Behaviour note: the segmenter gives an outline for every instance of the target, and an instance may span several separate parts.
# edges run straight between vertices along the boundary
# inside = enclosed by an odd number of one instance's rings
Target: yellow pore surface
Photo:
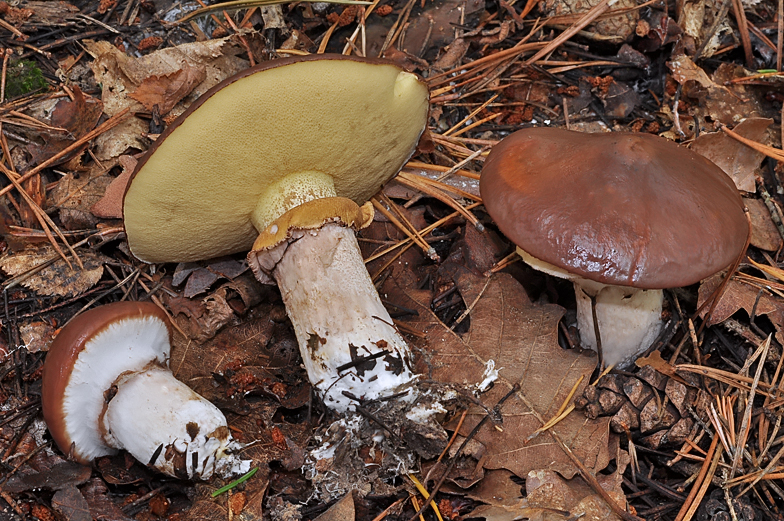
[[[416,77],[391,64],[327,58],[319,60],[291,62],[237,79],[209,97],[165,138],[136,174],[126,194],[124,204],[125,227],[132,253],[146,262],[171,262],[194,261],[250,249],[258,233],[251,221],[252,213],[272,183],[288,175],[309,171],[321,172],[333,177],[336,194],[362,204],[395,175],[413,152],[427,122],[428,88]]]

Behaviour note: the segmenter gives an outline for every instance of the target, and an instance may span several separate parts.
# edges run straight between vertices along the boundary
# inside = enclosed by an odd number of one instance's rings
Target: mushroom
[[[662,289],[691,285],[731,265],[743,252],[749,231],[742,200],[732,180],[721,169],[703,157],[662,138],[646,134],[614,133],[588,134],[550,128],[528,128],[511,134],[494,147],[481,170],[480,190],[486,209],[503,233],[518,246],[518,253],[535,269],[573,281],[577,299],[578,327],[583,345],[599,351],[606,365],[622,365],[631,361],[653,343],[661,331]]]
[[[129,246],[135,256],[145,262],[189,262],[253,249],[247,260],[261,282],[277,282],[297,337],[308,376],[328,406],[341,411],[351,407],[355,398],[374,399],[388,396],[409,388],[415,377],[411,370],[410,352],[380,300],[365,267],[354,232],[372,222],[373,210],[367,200],[395,175],[413,153],[427,122],[429,90],[420,78],[387,61],[334,55],[314,55],[268,62],[226,80],[203,95],[163,133],[139,163],[125,194],[124,217]]]
[[[45,421],[54,440],[63,452],[76,461],[86,464],[98,457],[113,454],[124,448],[137,459],[164,473],[175,477],[208,479],[215,473],[224,477],[247,471],[251,462],[240,460],[235,452],[242,447],[230,434],[225,417],[218,408],[175,378],[168,367],[170,347],[170,325],[164,312],[151,302],[128,302],[110,304],[92,309],[76,317],[63,328],[52,343],[44,363],[42,383],[42,406]]]

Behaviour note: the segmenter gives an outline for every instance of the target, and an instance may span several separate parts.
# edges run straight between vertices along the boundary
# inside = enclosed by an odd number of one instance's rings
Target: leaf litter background
[[[29,114],[55,128],[21,130],[34,144],[11,149],[12,162],[21,173],[46,161],[63,174],[48,194],[37,176],[24,185],[31,198],[53,214],[64,231],[98,230],[97,239],[78,248],[84,269],[69,265],[38,231],[41,217],[23,204],[0,207],[7,251],[0,261],[7,283],[21,274],[20,284],[35,293],[13,293],[11,302],[37,302],[15,314],[13,329],[4,322],[10,346],[26,345],[33,371],[24,376],[5,369],[5,407],[3,438],[9,440],[5,463],[30,458],[2,479],[5,503],[37,518],[87,519],[177,518],[198,519],[295,519],[304,511],[290,500],[306,501],[311,493],[300,472],[321,412],[311,404],[309,386],[297,366],[296,344],[275,290],[256,284],[240,259],[221,259],[154,272],[130,265],[117,228],[121,192],[108,190],[121,173],[133,170],[133,158],[121,154],[147,148],[156,117],[168,123],[207,88],[247,66],[246,52],[269,57],[268,41],[255,31],[148,51],[164,42],[133,34],[134,57],[122,41],[85,40],[80,44],[93,61],[62,57],[62,72],[71,84],[70,98],[46,99],[29,107]],[[394,266],[382,285],[382,298],[409,311],[400,321],[416,333],[408,336],[418,350],[418,369],[432,381],[472,385],[482,380],[487,363],[492,359],[501,377],[479,400],[491,408],[517,383],[520,389],[502,406],[503,424],[480,429],[461,468],[454,469],[440,508],[490,519],[564,519],[576,512],[586,512],[585,519],[607,519],[608,509],[578,477],[574,463],[561,448],[565,443],[622,505],[625,498],[619,484],[629,458],[609,428],[609,416],[591,419],[575,411],[548,432],[528,438],[557,411],[581,376],[577,396],[585,390],[596,362],[593,354],[561,349],[557,340],[563,307],[529,299],[530,272],[486,274],[507,246],[459,221],[449,225],[440,253],[444,261],[435,266],[412,248]],[[43,431],[19,389],[36,385],[41,356],[57,329],[76,311],[118,291],[126,298],[151,298],[168,309],[178,328],[171,363],[176,375],[227,412],[236,438],[255,444],[246,452],[262,470],[230,498],[208,499],[216,484],[186,484],[160,479],[126,456],[100,460],[92,472],[63,460],[47,448]],[[779,143],[771,125],[779,116],[772,111],[764,90],[737,82],[750,74],[736,63],[720,63],[711,74],[686,56],[674,54],[667,67],[671,75],[665,94],[671,96],[676,84],[688,117],[670,111],[672,98],[660,106],[659,120],[673,125],[668,131],[648,121],[629,123],[673,138],[696,137],[691,147],[723,167],[743,191],[755,193],[764,156],[717,130],[715,121],[756,142]],[[385,55],[414,67],[427,67],[424,55],[443,70],[460,62],[473,44],[504,49],[506,38],[524,26],[516,11],[502,5],[511,18],[483,33],[485,4],[446,1],[424,6],[410,20],[404,44],[386,48]],[[561,105],[574,111],[599,106],[617,123],[642,103],[640,96],[620,79],[582,76],[572,90],[561,93],[563,104],[553,103],[554,84],[506,88],[505,99],[524,108],[499,108],[489,134],[471,134],[483,143],[533,117],[536,102],[551,116]],[[779,296],[759,293],[759,282],[733,280],[710,318],[713,324],[731,324],[744,341],[757,345],[763,337],[737,320],[737,310],[768,318],[780,344],[784,317]],[[56,24],[77,24],[79,9],[66,3],[29,2],[0,10],[5,18],[26,32]],[[667,14],[636,11],[610,31],[636,36],[636,46],[649,54],[670,39]],[[380,510],[375,500],[348,496],[336,504],[320,504],[304,517],[326,519],[371,518]],[[774,253],[781,246],[781,235],[761,199],[748,198],[755,231],[751,245]],[[452,286],[468,314],[461,325],[446,326],[432,307],[437,290]],[[382,15],[366,25],[369,54],[381,52],[391,20]],[[388,243],[404,236],[381,217],[362,237]],[[427,224],[423,213],[443,212],[436,202],[426,200],[404,211],[418,230]],[[710,18],[678,20],[695,44],[703,43]],[[327,18],[339,28],[353,24],[358,11],[336,6]],[[458,120],[439,103],[433,103],[433,121],[441,132]],[[286,27],[281,12],[267,7],[261,12],[266,27]],[[307,48],[313,44],[303,30],[294,30],[283,46]],[[542,5],[551,25],[572,10],[551,2]],[[48,160],[101,125],[105,125],[85,153],[88,143]],[[385,190],[391,196],[419,201],[417,192],[394,183]],[[470,408],[460,432],[464,435],[484,416],[479,406]],[[645,64],[649,56],[630,48],[620,48],[617,57]],[[720,280],[703,283],[698,296],[703,303]],[[476,184],[452,178],[448,182],[476,195]],[[478,25],[454,40],[454,25]],[[576,127],[596,130],[595,121],[574,119]],[[130,117],[126,110],[143,113],[146,118]],[[384,259],[368,264],[372,274]],[[439,281],[422,290],[428,277]],[[718,34],[729,34],[734,29],[722,26]],[[51,295],[61,300],[34,301]],[[363,244],[366,255],[376,248]],[[462,497],[479,503],[461,504]],[[674,368],[658,366],[672,375]],[[446,427],[456,428],[456,417]]]

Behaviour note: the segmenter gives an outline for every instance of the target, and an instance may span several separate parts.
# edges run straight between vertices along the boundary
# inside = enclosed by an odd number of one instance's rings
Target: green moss
[[[17,97],[42,88],[46,87],[47,83],[43,75],[41,70],[34,61],[28,60],[10,61],[7,72],[5,95],[6,99]]]

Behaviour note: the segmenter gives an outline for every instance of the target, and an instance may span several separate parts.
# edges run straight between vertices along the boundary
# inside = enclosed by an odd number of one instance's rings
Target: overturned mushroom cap
[[[619,133],[588,134],[548,128],[530,128],[513,133],[494,147],[484,164],[480,184],[484,205],[503,233],[531,256],[581,277],[606,284],[655,289],[686,286],[703,279],[730,265],[742,251],[748,234],[743,202],[731,179],[718,167],[703,157],[664,139],[652,135]]]
[[[101,306],[74,318],[57,336],[50,347],[42,374],[42,405],[44,418],[53,438],[62,451],[83,464],[97,457],[115,453],[115,449],[105,444],[99,423],[107,403],[105,393],[121,374],[130,371],[138,371],[150,366],[166,367],[170,348],[170,323],[164,312],[152,303],[127,301]]]
[[[249,250],[258,234],[296,203],[315,197],[346,197],[361,205],[401,168],[412,153],[425,126],[428,108],[428,87],[416,76],[406,72],[390,62],[333,55],[314,55],[267,62],[226,80],[200,98],[160,136],[147,155],[139,163],[124,198],[124,219],[130,247],[135,256],[147,262],[189,261]],[[299,187],[310,195],[301,201],[292,201]]]

